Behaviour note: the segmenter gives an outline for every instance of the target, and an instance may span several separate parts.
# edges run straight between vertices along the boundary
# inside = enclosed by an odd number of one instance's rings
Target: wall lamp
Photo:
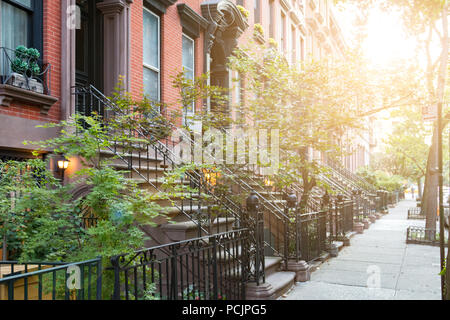
[[[60,173],[61,173],[61,179],[63,185],[64,183],[64,173],[65,171],[68,167],[70,162],[65,156],[61,155],[56,159],[57,168]]]

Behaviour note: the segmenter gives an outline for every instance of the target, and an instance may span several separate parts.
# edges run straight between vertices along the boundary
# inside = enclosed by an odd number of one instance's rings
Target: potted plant
[[[44,89],[43,85],[38,77],[41,73],[41,69],[38,63],[38,59],[40,58],[40,54],[38,50],[34,48],[28,48],[22,45],[16,48],[14,52],[14,57],[11,62],[11,67],[12,73],[10,76],[8,83],[15,86],[33,91],[40,93],[44,93]]]

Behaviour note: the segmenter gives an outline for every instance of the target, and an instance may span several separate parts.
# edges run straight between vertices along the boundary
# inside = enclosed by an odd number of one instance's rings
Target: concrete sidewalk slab
[[[425,300],[441,300],[439,268],[440,256],[438,247],[406,244],[406,230],[408,226],[424,226],[424,220],[407,220],[407,209],[416,205],[414,201],[409,200],[400,202],[395,208],[389,209],[389,214],[384,216],[371,225],[369,229],[351,239],[351,246],[343,248],[338,257],[330,259],[319,267],[311,276],[311,281],[303,283],[298,283],[284,299],[293,300],[406,300],[414,299]],[[368,286],[374,286],[377,288],[369,288]]]

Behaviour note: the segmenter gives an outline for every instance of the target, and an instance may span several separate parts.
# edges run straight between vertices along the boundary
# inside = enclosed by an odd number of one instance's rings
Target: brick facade
[[[296,63],[310,55],[316,58],[326,55],[341,55],[345,44],[331,9],[331,1],[327,0],[266,0],[238,0],[234,2],[246,8],[249,13],[247,20],[249,26],[239,40],[240,45],[252,41],[258,41],[254,36],[255,12],[259,17],[259,21],[264,31],[263,41],[267,41],[271,38],[275,39],[291,63]],[[180,111],[181,107],[176,103],[179,98],[179,93],[172,85],[173,77],[182,70],[182,37],[183,29],[177,5],[183,3],[190,7],[198,16],[202,16],[201,4],[206,1],[190,0],[172,2],[168,0],[163,1],[155,0],[104,0],[102,4],[116,4],[123,7],[129,7],[129,26],[120,26],[129,29],[129,34],[125,37],[129,43],[128,67],[129,72],[128,87],[134,98],[142,97],[143,90],[143,9],[146,2],[153,2],[162,7],[165,13],[155,12],[160,18],[160,93],[161,101]],[[65,19],[65,6],[76,3],[76,0],[43,0],[43,59],[52,65],[51,74],[51,95],[59,100],[49,109],[48,114],[42,114],[40,108],[14,102],[8,107],[0,106],[0,120],[14,126],[14,118],[28,119],[31,127],[48,122],[57,122],[67,116],[67,110],[74,110],[74,106],[66,106],[70,103],[70,85],[61,86],[62,78],[69,72],[73,73],[74,66],[67,72],[69,62],[62,57],[75,57],[74,42],[71,46],[61,42],[65,30],[61,29]],[[195,41],[195,73],[197,77],[205,72],[205,35],[206,31],[203,27]],[[48,138],[48,133],[38,137],[20,136],[21,131],[15,128],[16,142],[11,144],[0,137],[0,148],[11,148],[24,149],[19,140]],[[259,13],[254,10],[255,1],[259,1]],[[196,110],[200,110],[203,102],[197,101]],[[76,78],[71,73],[69,77]]]
[[[59,99],[60,97],[61,85],[61,1],[57,0],[43,0],[43,50],[42,57],[44,61],[51,64],[51,95]],[[50,109],[47,115],[41,114],[40,109],[34,106],[29,106],[22,103],[13,102],[10,107],[6,107],[0,106],[0,114],[2,114],[34,120],[49,122],[58,122],[61,118],[61,112],[60,103],[58,100]]]

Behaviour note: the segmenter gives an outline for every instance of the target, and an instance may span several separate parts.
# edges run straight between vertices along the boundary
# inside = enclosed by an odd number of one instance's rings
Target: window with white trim
[[[186,35],[182,33],[182,65],[184,73],[185,78],[190,80],[194,80],[195,74],[195,40]],[[195,111],[195,100],[190,105],[184,106],[183,113],[184,122],[186,123],[186,118],[194,115]]]
[[[42,52],[42,0],[0,0],[0,47],[4,47],[12,49],[16,49],[17,46],[21,45],[35,48]]]
[[[160,101],[160,17],[144,7],[143,16],[143,72],[144,94],[149,98],[156,101]]]

